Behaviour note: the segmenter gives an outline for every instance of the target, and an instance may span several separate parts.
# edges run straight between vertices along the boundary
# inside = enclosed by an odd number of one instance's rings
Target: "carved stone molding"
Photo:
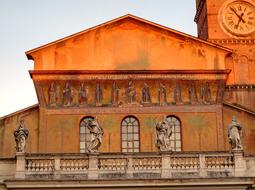
[[[235,84],[233,85],[227,85],[225,88],[225,90],[255,90],[255,85],[253,84]]]
[[[60,71],[38,70],[29,71],[31,76],[34,81],[47,80],[87,80],[132,80],[144,80],[148,79],[149,80],[155,79],[160,80],[160,79],[164,80],[168,79],[175,80],[214,80],[227,79],[227,76],[230,72],[230,70],[155,70],[157,71],[151,70],[145,70],[139,71],[141,70],[133,71],[114,71],[110,70],[104,71],[79,71],[81,70],[75,71]]]
[[[78,109],[75,107],[70,107],[69,109],[61,108],[48,109],[46,114],[52,115],[56,114],[60,115],[71,114],[81,114],[83,115],[84,113],[89,114],[130,114],[128,113],[139,114],[144,113],[149,114],[147,113],[156,114],[162,114],[169,113],[169,111],[177,113],[191,113],[195,112],[200,113],[207,112],[212,113],[219,112],[222,108],[222,106],[218,104],[208,105],[192,105],[188,104],[190,105],[182,105],[160,106],[156,106],[158,107],[152,106],[143,107],[139,106],[121,107],[81,107]]]
[[[210,39],[211,42],[221,44],[237,44],[250,45],[254,45],[255,43],[255,39]]]

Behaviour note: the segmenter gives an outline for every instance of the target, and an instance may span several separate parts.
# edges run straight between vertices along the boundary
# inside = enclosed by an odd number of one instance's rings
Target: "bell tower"
[[[233,50],[231,57],[233,62],[226,61],[226,68],[231,69],[231,72],[228,78],[225,96],[225,100],[229,103],[235,103],[236,105],[240,105],[255,111],[255,0],[196,0],[196,14],[194,20],[197,24],[198,37],[202,39],[216,43],[222,46],[227,47]]]

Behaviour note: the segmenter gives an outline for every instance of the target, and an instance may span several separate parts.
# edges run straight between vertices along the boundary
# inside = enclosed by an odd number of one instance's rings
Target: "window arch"
[[[90,143],[90,132],[86,126],[87,122],[91,120],[94,120],[94,117],[90,116],[86,116],[88,117],[83,118],[80,123],[80,152],[83,153],[88,152],[87,149],[87,145],[89,141]]]
[[[121,140],[122,140],[121,144],[121,148],[122,152],[139,152],[140,150],[140,146],[139,127],[139,121],[133,116],[128,116],[124,118],[121,123]]]
[[[166,118],[169,123],[173,126],[172,130],[172,134],[170,138],[170,142],[172,150],[175,151],[181,151],[182,149],[181,132],[181,125],[180,121],[177,117],[173,116],[167,116],[167,118]]]

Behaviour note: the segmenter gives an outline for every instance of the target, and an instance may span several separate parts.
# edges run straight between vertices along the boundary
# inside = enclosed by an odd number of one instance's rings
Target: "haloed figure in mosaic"
[[[142,103],[151,103],[151,95],[149,85],[148,87],[147,83],[144,83],[144,85],[142,89]]]
[[[83,82],[82,84],[81,82],[78,94],[78,99],[79,105],[83,105],[87,104],[88,98],[88,86],[85,86]]]
[[[71,87],[69,82],[66,82],[65,87],[65,89],[63,91],[63,105],[66,106],[71,106],[71,105],[73,101],[73,91]]]
[[[50,85],[48,92],[49,105],[52,106],[56,106],[57,102],[57,95],[55,85],[53,81]]]
[[[211,91],[209,82],[206,82],[206,84],[201,86],[200,91],[200,98],[202,101],[202,103],[210,103],[211,101]]]
[[[103,97],[103,90],[101,85],[99,84],[101,83],[97,83],[96,85],[95,92],[95,102],[96,106],[101,106],[102,105]]]
[[[174,90],[174,102],[177,104],[182,104],[182,87],[180,82],[177,82]]]
[[[166,105],[167,103],[167,95],[166,88],[164,84],[160,83],[158,91],[158,101],[160,105]]]
[[[117,105],[119,104],[119,93],[120,89],[116,83],[117,82],[113,82],[112,88],[111,101],[112,105],[116,106]]]
[[[126,90],[127,102],[129,104],[131,104],[135,102],[136,100],[136,92],[135,87],[132,81],[129,81],[128,84],[128,86]]]
[[[188,86],[189,101],[191,105],[192,104],[193,104],[197,102],[197,101],[196,86],[194,81],[191,81]]]

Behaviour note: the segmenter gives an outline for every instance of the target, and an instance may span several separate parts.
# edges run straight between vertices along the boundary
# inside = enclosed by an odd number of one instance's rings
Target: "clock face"
[[[233,1],[225,6],[222,11],[221,14],[223,27],[229,32],[234,35],[239,36],[245,36],[250,34],[255,31],[255,7],[251,4],[249,2],[238,0],[234,1]]]

